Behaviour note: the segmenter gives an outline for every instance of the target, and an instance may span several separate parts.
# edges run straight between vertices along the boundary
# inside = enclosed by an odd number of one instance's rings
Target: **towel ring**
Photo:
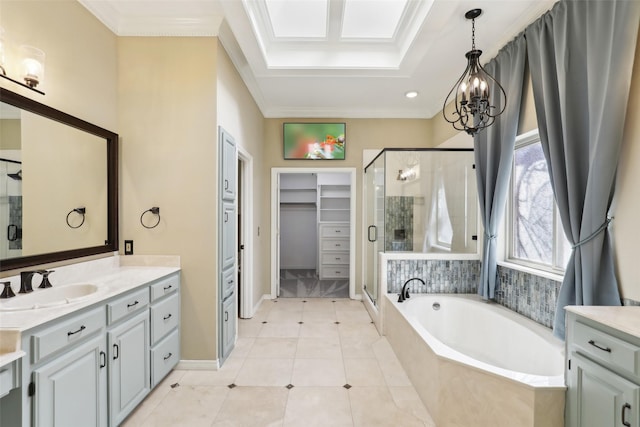
[[[154,228],[158,226],[161,218],[159,213],[161,208],[157,207],[153,207],[143,212],[140,217],[140,222],[145,228],[150,229]],[[143,221],[143,217],[149,212],[157,216],[157,220],[155,224],[151,226],[147,226]]]
[[[67,214],[66,218],[66,222],[69,227],[73,229],[75,229],[79,228],[84,224],[86,216],[86,208],[84,207],[80,207],[78,208],[73,209]],[[76,226],[72,226],[70,222],[69,221],[70,215],[74,212],[82,216],[82,220],[80,224]]]

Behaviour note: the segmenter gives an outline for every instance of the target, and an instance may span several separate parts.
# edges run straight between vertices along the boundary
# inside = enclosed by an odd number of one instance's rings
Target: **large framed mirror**
[[[0,87],[0,272],[118,250],[118,153],[118,135],[95,125]]]

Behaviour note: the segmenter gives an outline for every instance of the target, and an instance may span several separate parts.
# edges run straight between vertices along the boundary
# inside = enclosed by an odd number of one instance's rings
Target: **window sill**
[[[553,273],[548,271],[537,269],[521,265],[516,263],[505,261],[500,261],[496,263],[500,266],[530,274],[541,277],[560,282],[562,282],[565,276],[562,274]]]

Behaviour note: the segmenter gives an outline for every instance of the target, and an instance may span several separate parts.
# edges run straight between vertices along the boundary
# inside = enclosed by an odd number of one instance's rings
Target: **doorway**
[[[243,318],[252,318],[254,313],[253,270],[254,249],[253,246],[253,201],[252,197],[253,191],[253,158],[243,147],[238,146],[238,178],[237,216],[238,222],[237,237],[238,287],[238,317]]]
[[[272,297],[314,297],[355,298],[355,267],[355,168],[273,168],[272,174]]]

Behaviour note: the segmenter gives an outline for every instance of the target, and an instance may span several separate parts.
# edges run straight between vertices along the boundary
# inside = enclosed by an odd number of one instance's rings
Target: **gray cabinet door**
[[[221,166],[221,191],[222,199],[227,200],[236,200],[236,182],[237,160],[237,149],[234,139],[228,133],[221,129],[220,130],[219,135],[220,143],[222,147]]]
[[[107,426],[107,377],[105,340],[104,335],[100,334],[74,349],[35,370],[33,375],[36,388],[34,398],[34,424],[40,427],[51,426],[65,427],[70,426]]]
[[[223,324],[222,331],[223,353],[223,358],[226,358],[234,347],[236,330],[236,307],[234,293],[223,302],[223,309],[222,318]]]
[[[574,352],[571,358],[572,366],[569,372],[570,376],[569,401],[570,406],[569,425],[573,427],[584,427],[623,426],[640,427],[640,385],[633,383]]]
[[[221,238],[222,256],[221,260],[223,269],[234,266],[237,254],[236,245],[237,222],[236,207],[234,203],[224,202],[222,210],[222,234]]]
[[[143,400],[150,390],[149,331],[149,310],[144,310],[139,314],[108,332],[109,364],[109,391],[110,425],[115,426],[121,423],[124,418]]]

